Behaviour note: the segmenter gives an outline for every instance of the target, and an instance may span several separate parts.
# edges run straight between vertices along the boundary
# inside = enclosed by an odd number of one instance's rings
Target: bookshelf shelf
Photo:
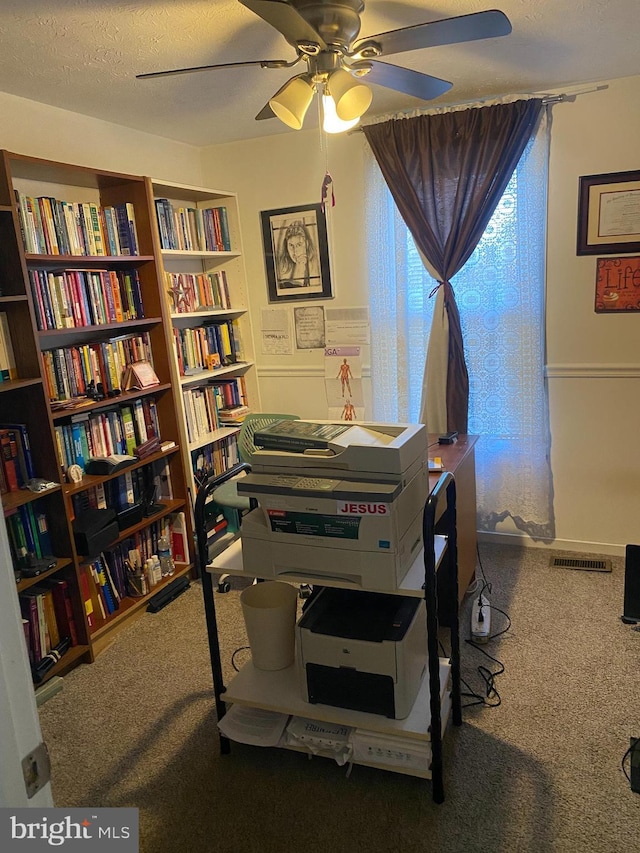
[[[32,266],[62,266],[76,269],[88,266],[92,267],[99,266],[126,265],[132,266],[155,261],[154,257],[150,255],[119,255],[115,256],[97,255],[63,255],[57,254],[49,255],[38,253],[25,253],[25,260]]]
[[[53,420],[63,419],[82,412],[89,412],[114,405],[123,403],[154,394],[172,389],[171,383],[160,383],[162,384],[143,389],[124,393],[116,397],[103,399],[98,401],[86,401],[74,406],[55,409],[52,413]]]
[[[252,325],[247,291],[237,195],[233,192],[174,183],[151,178],[149,185],[155,208],[154,235],[156,254],[161,259],[160,274],[164,287],[168,347],[173,357],[170,365],[174,384],[183,390],[178,396],[182,452],[188,487],[194,497],[204,472],[221,473],[238,461],[237,438],[239,427],[225,428],[219,421],[219,409],[242,405],[254,411],[260,411],[259,391],[254,361]],[[211,369],[208,359],[197,355],[202,349],[219,354],[221,366]]]
[[[240,362],[235,364],[213,370],[201,371],[180,377],[180,383],[183,385],[190,385],[196,383],[207,382],[221,376],[225,376],[239,374],[248,370],[254,366],[254,362]]]
[[[166,296],[161,282],[163,268],[153,224],[153,202],[148,178],[0,151],[0,281],[0,314],[5,314],[16,365],[0,366],[12,378],[0,382],[2,409],[0,440],[4,442],[0,473],[1,500],[16,568],[26,565],[28,553],[57,556],[55,566],[36,577],[23,578],[16,584],[33,668],[54,644],[69,635],[74,643],[40,683],[83,662],[92,662],[105,646],[104,636],[121,627],[143,604],[130,605],[128,575],[109,571],[127,553],[139,551],[142,564],[156,551],[160,535],[180,535],[188,547],[192,531],[183,457],[179,385],[174,378]],[[86,510],[111,506],[120,513],[137,504],[161,504],[163,509],[122,530],[97,564],[80,554],[73,526]],[[88,457],[129,453],[156,437],[173,445],[137,460],[125,470],[104,477],[84,475],[79,484],[71,481],[68,470],[72,464],[83,468]],[[160,383],[119,393],[126,368],[138,360],[150,360]],[[104,603],[111,614],[95,640],[87,613],[87,582],[92,601]],[[20,488],[31,475],[56,482],[56,487],[40,493]],[[193,572],[193,563],[180,564],[179,574]],[[96,387],[104,396],[97,400],[89,396]],[[12,438],[10,456],[4,451]]]
[[[91,488],[118,478],[126,471],[133,471],[154,462],[170,456],[178,452],[180,447],[175,446],[165,451],[159,451],[144,458],[111,475],[96,475],[84,474],[82,480],[76,484],[64,484],[63,489],[66,495],[72,495],[81,493]]]
[[[52,568],[35,577],[29,578],[23,578],[16,586],[18,593],[22,592],[27,589],[42,582],[45,579],[56,574],[62,569],[73,564],[73,561],[69,558],[65,558],[61,559],[58,559],[56,565]]]
[[[214,260],[223,261],[227,259],[231,259],[240,257],[240,253],[231,251],[202,251],[174,250],[162,249],[161,253],[162,257],[167,259],[184,258]]]
[[[166,516],[180,511],[185,508],[186,500],[165,500],[163,510],[146,517],[139,523],[123,530],[113,544],[116,545],[130,538],[136,533],[143,530],[148,527],[154,522],[160,520]]]
[[[72,337],[76,339],[80,336],[101,334],[105,332],[110,332],[122,329],[122,323],[107,323],[98,325],[77,326],[64,328],[43,330],[38,331],[38,338],[43,339],[66,337]],[[162,323],[162,318],[158,317],[152,317],[128,321],[126,324],[128,330],[135,328],[144,328],[154,326]]]
[[[202,447],[229,437],[240,432],[240,427],[227,427],[221,426],[220,428],[201,437],[196,441],[189,444],[189,451],[197,450]]]
[[[54,485],[56,486],[40,492],[34,492],[28,489],[22,489],[16,492],[8,492],[3,495],[2,503],[5,516],[17,508],[39,500],[59,490],[63,487],[59,484]]]
[[[128,618],[134,613],[146,607],[150,599],[170,583],[178,578],[191,572],[193,566],[190,562],[189,564],[176,564],[176,570],[172,576],[164,579],[154,587],[147,595],[135,598],[128,597],[121,602],[121,606],[119,610],[108,618],[103,624],[96,628],[91,633],[91,637],[95,640],[103,636],[113,630],[119,623]]]
[[[0,295],[0,305],[5,304],[17,303],[24,302],[28,302],[26,295],[22,294],[21,295],[9,296],[4,296]]]
[[[12,380],[0,382],[0,393],[4,393],[23,390],[31,386],[42,385],[42,379],[38,377],[24,379]]]
[[[61,675],[68,671],[79,663],[84,662],[84,660],[90,658],[91,650],[90,645],[80,644],[70,648],[52,668],[48,671],[43,679],[36,685],[39,687],[55,676]]]

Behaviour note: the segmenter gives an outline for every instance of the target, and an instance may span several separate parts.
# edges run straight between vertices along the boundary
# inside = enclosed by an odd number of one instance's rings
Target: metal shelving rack
[[[424,597],[426,607],[428,675],[406,722],[327,706],[308,705],[301,700],[291,703],[287,671],[258,673],[249,663],[229,685],[225,685],[221,662],[214,592],[213,574],[224,573],[253,578],[256,572],[243,570],[240,539],[234,541],[210,563],[204,521],[205,504],[214,489],[239,472],[234,468],[217,477],[210,478],[199,490],[195,508],[196,532],[216,707],[219,720],[225,715],[227,701],[298,714],[298,708],[290,709],[292,704],[305,706],[306,715],[318,716],[318,708],[324,720],[379,730],[391,736],[395,734],[430,741],[431,761],[423,773],[377,764],[370,765],[397,772],[408,772],[432,781],[432,798],[437,803],[444,802],[442,739],[450,708],[453,725],[459,726],[462,721],[460,674],[456,524],[456,486],[452,473],[443,473],[426,500],[423,512],[423,551],[409,571],[397,594]],[[440,626],[448,628],[450,636],[450,661],[439,657],[438,632]],[[221,754],[230,753],[230,740],[220,733]],[[291,704],[284,708],[282,696]],[[269,682],[275,687],[264,689]],[[324,585],[338,586],[332,582]]]

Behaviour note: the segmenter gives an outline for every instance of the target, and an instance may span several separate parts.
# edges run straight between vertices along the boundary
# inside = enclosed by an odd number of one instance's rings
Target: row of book
[[[214,370],[219,367],[233,364],[241,360],[240,339],[236,332],[234,320],[228,320],[218,323],[208,324],[197,328],[173,329],[174,344],[178,362],[180,375],[184,376],[204,370]]]
[[[63,347],[43,351],[42,355],[45,371],[45,379],[49,399],[53,401],[63,401],[89,394],[100,386],[104,395],[112,395],[114,391],[121,391],[124,369],[135,362],[145,360],[152,363],[152,356],[149,332],[145,332],[139,335],[127,335],[100,342],[87,343],[79,346]]]
[[[162,249],[189,251],[231,251],[231,246],[227,213],[226,207],[222,206],[208,208],[176,207],[166,198],[155,199],[156,212]]]
[[[0,493],[5,493],[11,491],[18,491],[25,487],[28,480],[36,476],[32,458],[28,431],[25,424],[6,424],[0,424]]]
[[[39,559],[52,556],[53,552],[47,517],[45,511],[38,501],[19,506],[5,515],[9,539],[9,543],[13,564],[16,569],[25,568],[28,564],[28,555],[32,555]]]
[[[183,398],[189,443],[193,443],[203,438],[220,427],[222,421],[220,411],[228,411],[233,407],[243,405],[245,401],[244,382],[244,377],[235,377],[227,380],[219,380],[200,387],[183,389]]]
[[[150,593],[163,577],[143,571],[145,564],[157,556],[159,539],[164,536],[168,538],[172,555],[175,563],[189,563],[189,554],[184,513],[176,513],[168,516],[120,543],[113,549],[105,552],[81,567],[81,583],[85,614],[90,631],[100,627],[111,615],[119,610],[125,598],[143,596]]]
[[[144,318],[144,313],[139,276],[136,269],[117,270],[75,270],[55,271],[43,269],[29,269],[29,276],[36,316],[37,328],[41,330],[73,328],[112,323]]]
[[[7,312],[0,312],[0,382],[5,381],[12,380],[17,378],[17,372],[14,352],[10,330],[9,320]]]
[[[78,631],[72,604],[69,582],[63,578],[46,578],[18,595],[25,638],[31,666],[34,670],[43,659],[60,645],[62,640],[67,640],[66,647],[78,645]]]
[[[211,444],[206,445],[191,452],[192,468],[196,482],[200,485],[212,476],[222,474],[240,461],[238,448],[237,435],[233,434]]]
[[[208,273],[166,273],[168,286],[168,291],[173,298],[173,313],[187,313],[211,309],[230,309],[231,305],[225,269]]]
[[[154,480],[154,472],[146,467],[126,470],[119,476],[101,483],[73,496],[72,501],[75,517],[79,518],[87,509],[113,509],[117,514],[134,506],[145,506],[150,495],[156,495],[156,488]]]
[[[25,251],[32,254],[85,256],[130,256],[139,254],[139,247],[133,203],[124,203],[111,206],[101,206],[95,203],[80,203],[58,200],[52,196],[32,197],[16,191],[16,198],[19,210],[21,228]]]
[[[115,454],[134,455],[135,449],[152,438],[160,438],[159,423],[155,399],[151,397],[142,397],[130,403],[112,406],[98,411],[84,412],[72,415],[68,423],[55,425],[55,435],[59,461],[63,472],[74,463],[84,469],[90,457],[103,457]]]
[[[102,482],[83,490],[72,497],[73,514],[76,518],[88,509],[104,509],[108,507],[118,510],[142,502],[146,503],[150,500],[173,500],[173,492],[170,469],[168,460],[164,458],[155,460],[144,466],[130,471],[125,470],[124,474],[111,481]],[[116,489],[120,495],[120,486],[119,481],[125,485],[121,493],[126,496],[120,507],[119,497],[114,502],[114,506],[108,502],[113,499],[111,489]],[[117,484],[107,488],[106,483],[112,483]]]

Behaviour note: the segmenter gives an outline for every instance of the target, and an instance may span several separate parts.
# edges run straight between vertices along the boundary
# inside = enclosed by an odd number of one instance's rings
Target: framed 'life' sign
[[[595,313],[601,313],[615,311],[640,311],[640,256],[633,257],[597,258],[596,292],[595,297]]]

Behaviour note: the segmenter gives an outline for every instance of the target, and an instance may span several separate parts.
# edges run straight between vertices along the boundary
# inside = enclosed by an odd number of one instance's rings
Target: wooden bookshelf
[[[232,192],[185,185],[148,178],[149,194],[153,199],[155,253],[159,260],[159,272],[165,299],[164,312],[167,347],[172,356],[172,381],[181,390],[178,399],[180,441],[188,486],[195,501],[198,486],[195,471],[196,459],[216,453],[219,474],[234,462],[235,445],[239,428],[218,423],[207,429],[202,421],[195,437],[189,423],[194,417],[187,410],[188,392],[204,389],[220,380],[236,379],[244,390],[245,404],[253,411],[260,411],[260,400],[254,360],[252,327],[246,283],[237,195]],[[174,335],[182,331],[233,320],[239,347],[239,357],[234,362],[209,369],[206,365],[181,371]],[[189,306],[176,304],[176,297],[170,287],[171,274],[225,276],[228,296],[225,306],[213,305],[202,306],[195,298]],[[225,208],[228,228],[227,249],[209,251],[198,238],[198,228],[193,211],[203,211],[217,207]],[[185,233],[173,235],[182,243],[179,248],[169,248],[171,241],[155,203],[164,198],[175,216],[176,233],[180,227],[180,216],[191,217],[189,235],[191,243],[184,242]],[[180,214],[190,209],[192,214]]]
[[[18,377],[0,383],[2,422],[26,425],[35,475],[56,484],[46,491],[13,490],[2,493],[2,505],[16,559],[16,514],[36,513],[47,524],[55,565],[36,576],[17,577],[16,594],[23,595],[47,581],[66,580],[78,640],[46,674],[41,683],[82,663],[92,662],[127,620],[143,612],[149,599],[175,577],[192,573],[194,550],[183,449],[183,427],[179,383],[175,381],[174,359],[165,325],[169,323],[150,184],[147,178],[45,160],[4,151],[0,153],[0,312],[7,313]],[[184,535],[191,559],[177,566],[173,578],[164,578],[143,597],[133,597],[126,588],[121,589],[119,606],[96,629],[89,626],[82,583],[91,560],[78,552],[73,533],[74,518],[101,495],[122,472],[102,477],[84,475],[79,482],[71,482],[67,473],[71,456],[83,449],[81,445],[61,445],[60,440],[72,432],[71,424],[83,422],[84,450],[90,450],[104,439],[90,433],[88,424],[103,423],[118,454],[124,452],[123,406],[135,409],[136,402],[150,418],[145,428],[159,431],[160,442],[174,442],[129,466],[140,489],[144,472],[152,484],[151,471],[167,491],[155,497],[164,508],[119,531],[110,548],[134,541],[152,550],[160,527],[177,512],[185,515]],[[119,392],[120,354],[138,351],[139,341],[149,347],[159,384],[142,390]],[[72,274],[89,283],[104,274],[113,284],[110,290],[66,283]],[[129,233],[126,228],[118,235],[117,215],[135,219],[136,242],[128,249]],[[84,391],[87,377],[104,375],[103,390]],[[100,222],[89,235],[92,206]],[[137,425],[135,443],[140,444],[141,427]],[[63,359],[68,373],[63,384]],[[96,584],[95,594],[104,596]]]

